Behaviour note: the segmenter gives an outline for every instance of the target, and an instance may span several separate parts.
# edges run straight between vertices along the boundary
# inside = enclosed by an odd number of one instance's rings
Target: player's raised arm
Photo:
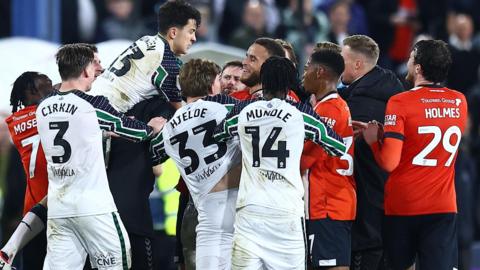
[[[342,156],[346,150],[346,146],[342,138],[324,123],[320,118],[313,110],[313,109],[305,104],[299,103],[293,103],[292,105],[296,106],[302,113],[304,123],[305,127],[305,138],[311,140],[316,143],[323,147],[329,155],[336,156]]]
[[[130,118],[119,112],[114,109],[106,98],[102,96],[89,96],[84,93],[86,101],[87,99],[95,109],[96,113],[101,129],[113,132],[124,138],[138,142],[150,139],[154,133],[154,129],[143,122]]]

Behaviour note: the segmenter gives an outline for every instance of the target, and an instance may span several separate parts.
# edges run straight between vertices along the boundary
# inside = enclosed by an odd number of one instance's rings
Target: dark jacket
[[[352,250],[355,251],[369,248],[382,247],[381,229],[383,216],[384,183],[389,175],[377,165],[369,146],[362,138],[355,141],[354,160],[354,175],[357,187],[357,217],[352,228]],[[339,89],[339,93],[349,106],[352,118],[354,120],[365,122],[375,120],[383,123],[385,110],[388,99],[392,96],[403,91],[403,87],[401,83],[394,73],[377,66],[361,78],[354,82],[345,89]]]

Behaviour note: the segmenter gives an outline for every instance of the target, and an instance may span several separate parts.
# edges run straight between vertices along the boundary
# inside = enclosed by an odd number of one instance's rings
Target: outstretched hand
[[[352,120],[352,126],[354,134],[354,138],[356,139],[362,136],[362,131],[367,128],[367,126],[368,124],[364,122]]]
[[[148,125],[152,127],[154,131],[154,134],[158,134],[162,129],[163,127],[167,122],[167,120],[165,118],[161,117],[153,117],[148,123]]]
[[[362,131],[362,134],[365,140],[369,145],[373,143],[379,141],[380,143],[383,139],[383,128],[382,124],[374,120],[372,121],[371,121],[367,124],[367,128]]]

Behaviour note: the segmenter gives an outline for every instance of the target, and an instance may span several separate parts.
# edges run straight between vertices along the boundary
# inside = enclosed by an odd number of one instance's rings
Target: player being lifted
[[[458,257],[456,218],[457,208],[454,178],[455,174],[455,162],[461,138],[467,122],[467,105],[464,94],[444,87],[440,84],[445,81],[452,61],[447,43],[439,40],[423,40],[415,44],[407,64],[408,72],[406,79],[412,82],[415,87],[408,91],[392,96],[387,104],[383,131],[378,123],[369,123],[367,128],[362,134],[374,153],[377,163],[390,174],[385,187],[385,244],[387,256],[392,268],[397,270],[412,269],[416,259],[421,270],[449,270],[458,268]]]
[[[222,95],[207,97],[212,91],[212,85],[218,73],[213,62],[204,60],[194,59],[185,64],[182,68],[179,76],[182,94],[187,98],[187,104],[178,110],[172,118],[164,127],[158,137],[152,141],[154,160],[160,163],[170,157],[175,161],[188,188],[198,211],[198,224],[196,228],[196,269],[231,269],[231,254],[233,239],[233,226],[240,173],[240,151],[237,139],[226,142],[216,142],[213,138],[214,129],[225,117],[228,111],[236,101],[232,98]]]
[[[320,145],[331,155],[340,156],[345,152],[346,148],[341,138],[323,123],[315,112],[308,105],[286,101],[286,96],[292,84],[296,82],[296,69],[291,61],[283,57],[274,56],[267,59],[261,68],[260,76],[263,89],[263,98],[239,103],[228,114],[225,120],[216,128],[215,139],[222,141],[239,136],[242,154],[242,171],[236,208],[234,240],[232,255],[232,269],[305,269],[305,243],[303,217],[304,219],[304,190],[300,173],[300,159],[305,139],[309,139]]]
[[[136,41],[117,58],[94,83],[90,95],[103,95],[108,99],[114,108],[121,112],[125,112],[141,101],[159,95],[171,102],[175,108],[180,108],[182,99],[177,84],[177,79],[181,63],[177,57],[186,54],[188,50],[196,40],[195,32],[201,21],[200,13],[188,3],[180,0],[168,1],[161,6],[158,12],[158,34],[154,36],[145,36]]]

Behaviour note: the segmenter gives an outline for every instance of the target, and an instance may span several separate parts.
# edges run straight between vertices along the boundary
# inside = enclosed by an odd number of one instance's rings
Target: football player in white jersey
[[[94,53],[89,47],[71,44],[61,47],[57,54],[57,61],[62,81],[59,91],[44,99],[39,105],[36,112],[39,136],[46,156],[49,179],[48,195],[47,254],[43,269],[82,269],[88,253],[92,267],[100,269],[128,269],[130,265],[130,247],[127,234],[121,221],[108,186],[102,149],[102,128],[134,141],[148,140],[161,129],[164,122],[158,118],[151,120],[148,125],[127,117],[113,109],[106,98],[101,96],[91,96],[86,94],[95,78]]]
[[[214,129],[224,118],[236,101],[228,96],[219,96],[207,97],[212,91],[212,85],[219,71],[214,63],[206,60],[193,59],[183,66],[179,76],[182,93],[187,99],[187,104],[178,110],[156,138],[152,140],[154,159],[161,163],[170,156],[176,163],[192,197],[194,203],[198,211],[198,224],[196,228],[196,269],[231,269],[231,254],[233,239],[233,226],[240,173],[240,151],[237,139],[226,142],[216,142],[213,138]]]
[[[331,155],[340,156],[347,150],[342,139],[322,122],[317,114],[308,105],[286,101],[287,92],[296,81],[296,69],[291,61],[282,57],[271,57],[262,65],[260,75],[262,83],[264,99],[260,99],[241,102],[232,109],[215,132],[215,138],[220,141],[239,136],[242,154],[242,170],[236,208],[234,243],[232,254],[232,269],[305,269],[304,202],[303,203],[304,190],[300,173],[300,161],[304,140],[308,139],[318,144]]]
[[[113,61],[109,68],[99,77],[93,85],[91,95],[102,95],[108,98],[113,107],[120,112],[125,112],[141,101],[159,95],[169,101],[176,109],[181,106],[181,97],[177,82],[181,62],[177,57],[186,54],[188,50],[196,40],[195,32],[201,21],[200,12],[186,2],[180,0],[168,1],[161,6],[158,12],[158,21],[159,31],[157,35],[151,36],[144,36],[136,41]]]

